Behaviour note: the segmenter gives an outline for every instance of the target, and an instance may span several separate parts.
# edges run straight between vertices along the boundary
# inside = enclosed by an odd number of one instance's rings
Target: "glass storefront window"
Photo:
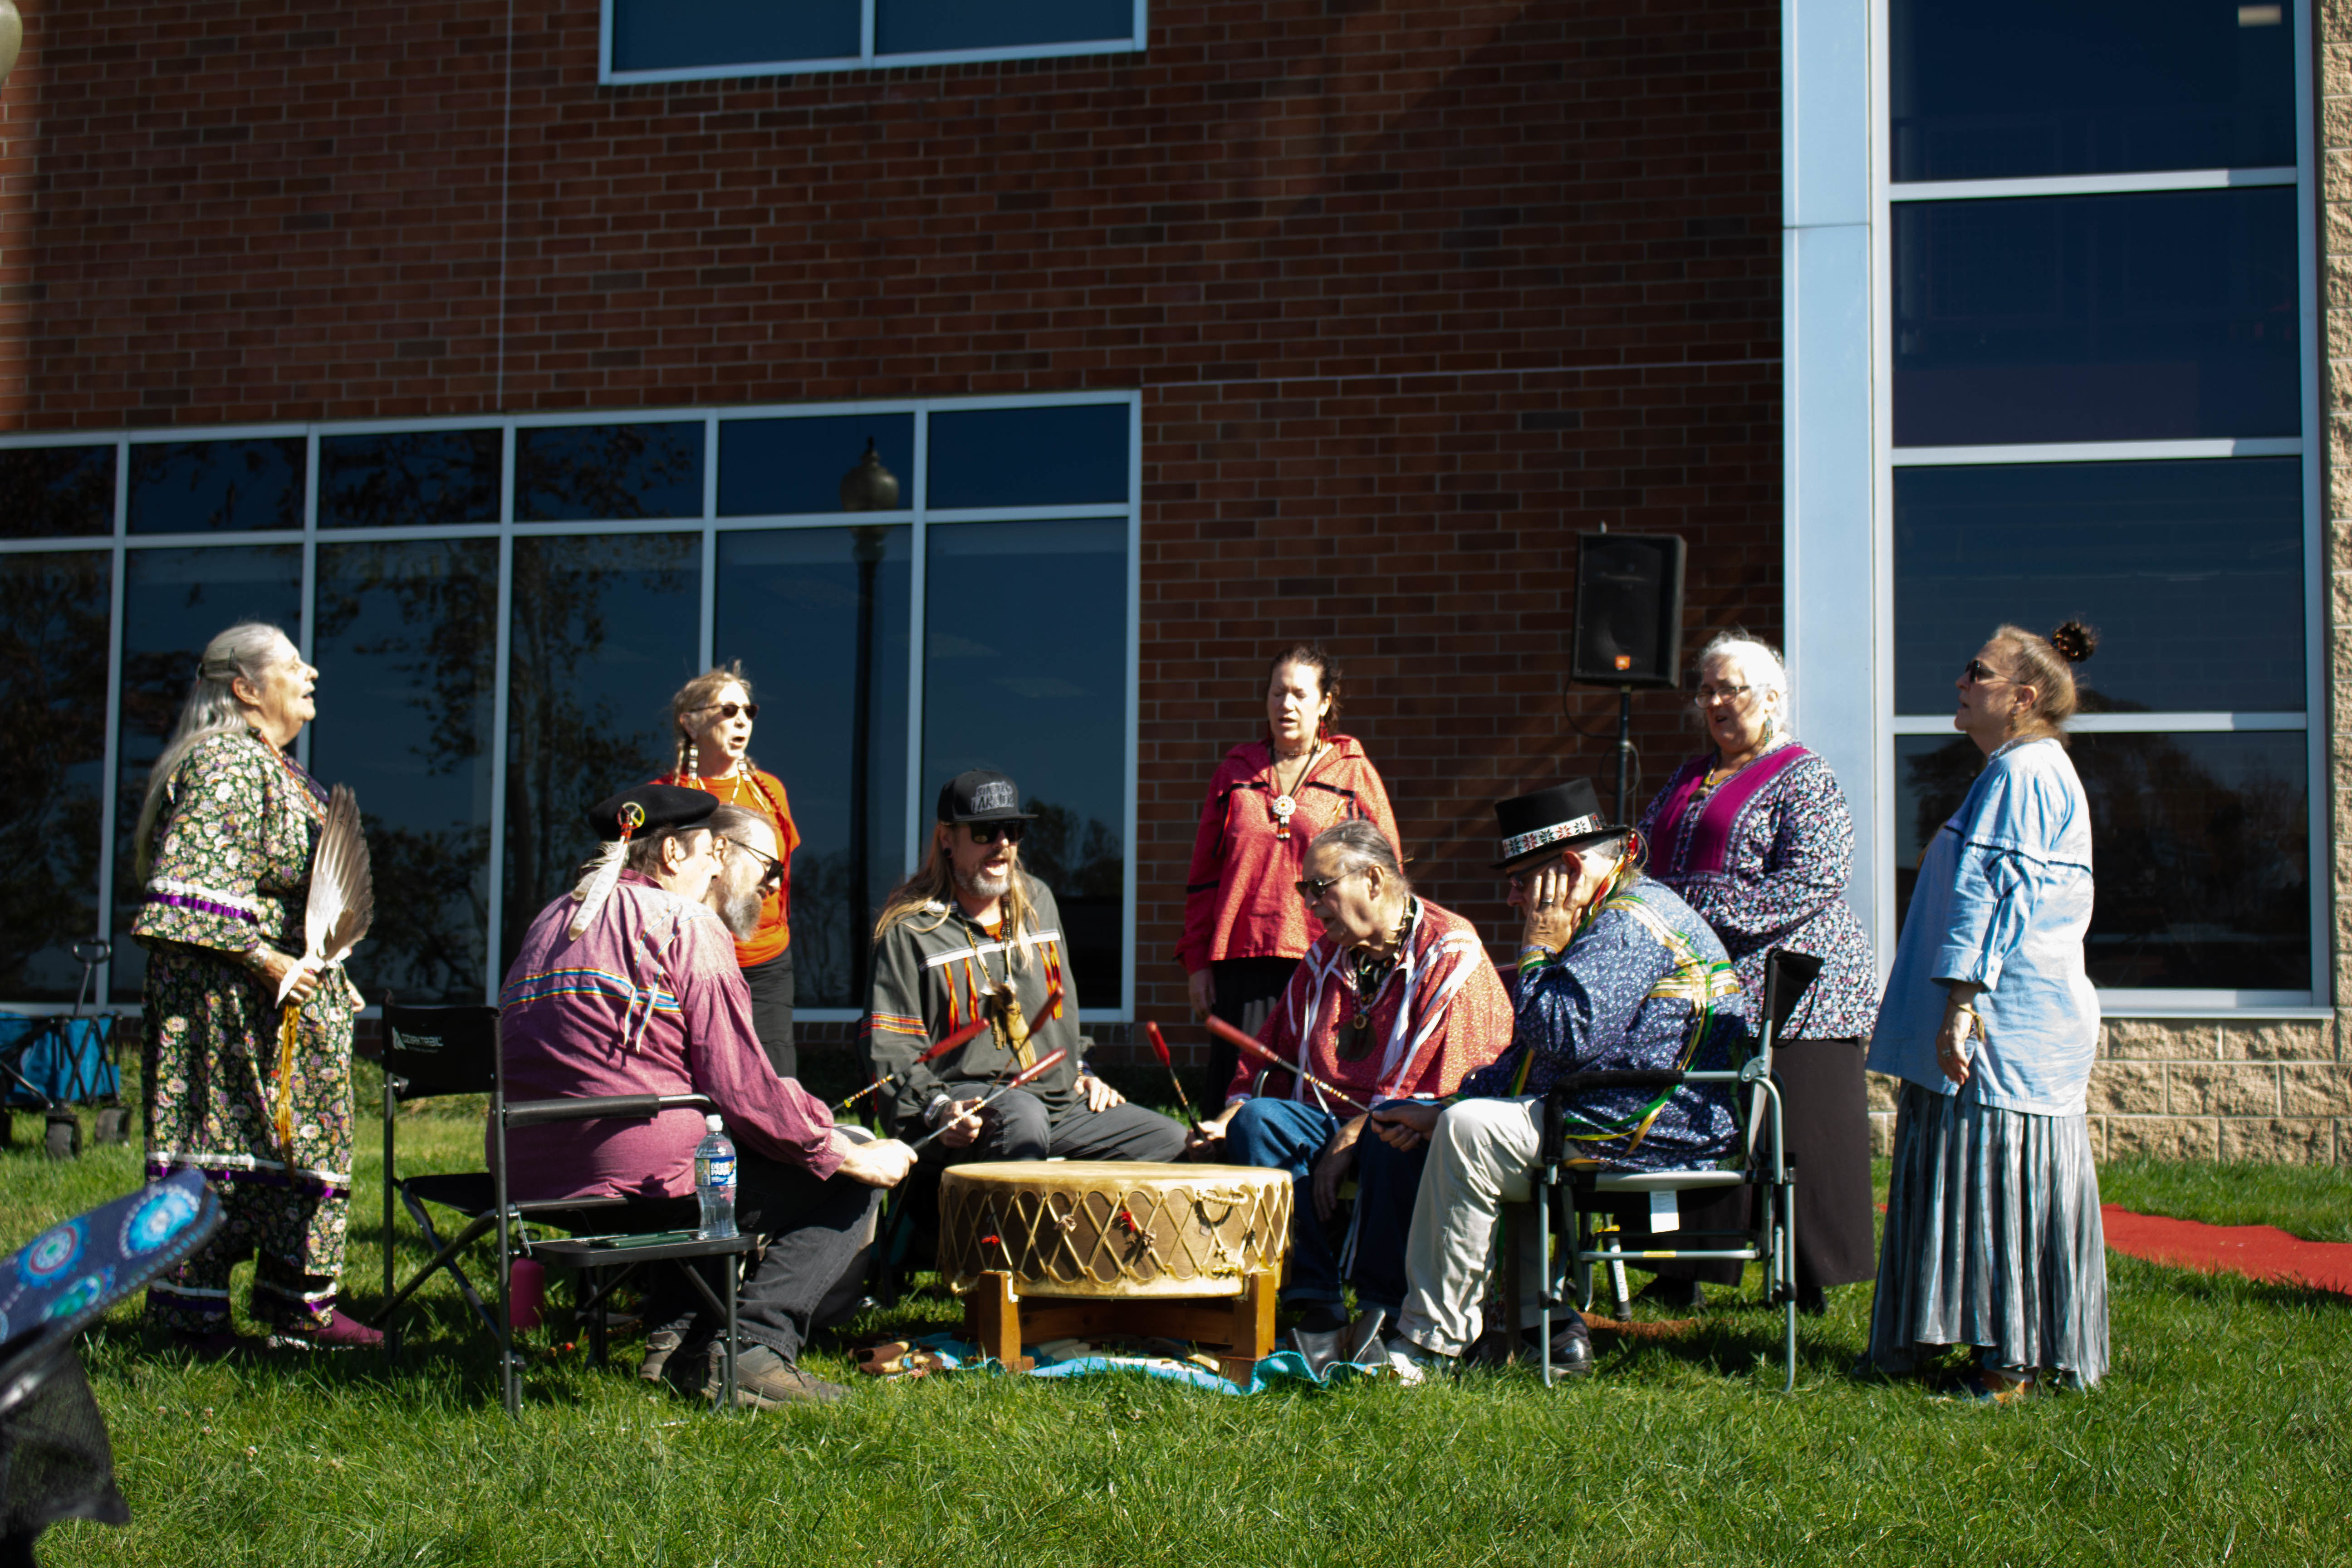
[[[1894,442],[1900,447],[2297,436],[2302,428],[2294,187],[2261,187],[2143,195],[1904,203],[1894,207]]]
[[[718,540],[714,647],[720,664],[740,657],[763,707],[751,748],[758,764],[782,781],[802,841],[791,866],[791,921],[796,1005],[860,1007],[871,915],[904,870],[912,529],[899,525],[724,533]]]
[[[105,535],[112,531],[116,453],[113,444],[63,447],[0,448],[0,538],[33,539]]]
[[[137,1002],[143,977],[145,954],[129,931],[142,893],[132,842],[152,766],[185,704],[205,645],[227,626],[246,619],[275,624],[299,645],[301,639],[302,566],[300,545],[139,550],[127,553],[121,637],[122,689],[118,747],[113,952],[110,994],[118,1002]],[[322,712],[335,699],[323,676],[317,695]]]
[[[145,442],[130,446],[127,525],[132,534],[166,534],[299,529],[302,525],[307,444],[299,437],[239,440]]]
[[[2303,731],[2074,735],[2070,748],[2093,813],[2095,900],[2085,960],[2094,984],[2110,987],[2300,991],[2311,986],[2309,809]],[[1907,910],[1923,847],[1963,799],[1983,765],[1983,756],[1969,738],[1897,736],[1895,761],[1898,910]]]
[[[416,431],[322,437],[317,524],[321,528],[377,528],[494,522],[499,518],[503,436],[498,429],[450,431]]]
[[[907,413],[725,420],[719,424],[719,478],[718,514],[726,518],[835,513],[841,510],[840,482],[862,459],[868,439],[874,441],[878,458],[900,481],[899,506],[914,506],[914,417]]]
[[[0,996],[37,1001],[73,1001],[83,972],[70,952],[74,942],[100,931],[97,903],[102,800],[111,555],[103,551],[0,554],[0,666],[9,676],[0,692],[0,798],[9,802],[7,847],[0,852]]]
[[[372,1004],[391,991],[418,1005],[478,1001],[484,991],[488,929],[498,544],[493,539],[396,541],[324,546],[319,552],[316,580],[318,626],[311,659],[321,670],[309,763],[321,783],[350,784],[362,811],[376,889],[376,915],[369,937],[349,962],[353,980]]]
[[[677,688],[698,671],[701,539],[697,532],[518,538],[513,544],[501,975],[530,922],[549,901],[573,887],[581,865],[598,848],[587,808],[616,793],[671,772],[676,757],[667,703]]]
[[[1948,181],[2128,172],[2291,166],[2294,162],[2294,29],[2302,25],[2293,0],[2260,5],[2202,0],[1890,0],[1888,62],[1893,177],[1898,181]]]
[[[1998,625],[2010,621],[2042,634],[2071,617],[2100,630],[2099,654],[2082,672],[2084,711],[2299,711],[2306,702],[2303,599],[2303,480],[2298,458],[1896,468],[1894,477],[1895,710],[1905,715],[1950,712],[1958,671]]]
[[[1120,503],[1128,499],[1129,405],[1111,404],[972,410],[933,415],[929,424],[927,505],[934,510]]]
[[[1082,1005],[1119,1005],[1125,976],[1121,945],[1127,753],[1127,525],[1124,520],[935,525],[929,531],[921,798],[929,803],[943,782],[968,768],[993,768],[1012,775],[1023,793],[1024,809],[1037,814],[1022,847],[1022,864],[1054,890],[1066,930]]]

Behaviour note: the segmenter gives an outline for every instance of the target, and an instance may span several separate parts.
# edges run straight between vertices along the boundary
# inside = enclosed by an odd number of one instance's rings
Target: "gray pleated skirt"
[[[1942,1346],[1980,1346],[1982,1364],[2003,1370],[2054,1369],[2084,1387],[2100,1382],[2108,1365],[2108,1311],[2098,1184],[2084,1116],[2053,1117],[1999,1110],[1906,1083],[1901,1090],[1891,1180],[1867,1361],[1890,1373],[1909,1373]]]

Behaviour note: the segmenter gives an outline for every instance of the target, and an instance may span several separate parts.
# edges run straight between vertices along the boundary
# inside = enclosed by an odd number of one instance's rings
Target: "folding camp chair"
[[[1784,1393],[1793,1389],[1796,1362],[1796,1300],[1793,1171],[1786,1154],[1779,1087],[1770,1075],[1775,1041],[1822,963],[1817,957],[1775,949],[1768,954],[1761,1023],[1753,1056],[1729,1069],[1710,1071],[1602,1071],[1571,1075],[1554,1085],[1545,1102],[1538,1195],[1572,1277],[1572,1293],[1565,1297],[1557,1287],[1560,1268],[1547,1268],[1540,1301],[1543,1373],[1549,1385],[1551,1316],[1555,1309],[1576,1310],[1592,1298],[1591,1265],[1600,1263],[1619,1270],[1628,1258],[1762,1261],[1768,1266],[1767,1300],[1783,1310]],[[1622,1173],[1567,1163],[1563,1108],[1579,1094],[1603,1088],[1668,1089],[1706,1082],[1742,1085],[1748,1092],[1732,1096],[1739,1141],[1736,1159],[1717,1169]],[[1622,1252],[1615,1228],[1596,1222],[1644,1198],[1654,1217],[1665,1218],[1681,1192],[1717,1190],[1737,1186],[1751,1190],[1750,1226],[1739,1231],[1676,1232],[1684,1239],[1672,1247],[1649,1246],[1637,1255]],[[1518,1321],[1515,1301],[1508,1321]]]
[[[499,1348],[502,1399],[510,1415],[520,1413],[520,1360],[513,1347],[512,1265],[526,1258],[579,1271],[586,1278],[577,1310],[589,1321],[592,1361],[603,1363],[607,1347],[605,1308],[612,1292],[646,1263],[674,1263],[724,1322],[722,1409],[734,1404],[740,1261],[758,1238],[745,1235],[712,1239],[648,1233],[646,1205],[619,1197],[510,1202],[507,1190],[506,1133],[515,1127],[586,1120],[644,1120],[673,1109],[716,1110],[701,1094],[580,1097],[515,1102],[506,1100],[498,1009],[488,1005],[414,1008],[388,1000],[383,1008],[384,1279],[387,1300],[380,1313],[388,1353],[397,1353],[396,1312],[426,1279],[446,1269]],[[396,1162],[396,1104],[420,1096],[488,1093],[493,1154],[490,1171],[401,1177]],[[394,1289],[394,1194],[435,1251],[428,1263]],[[499,1307],[490,1309],[459,1265],[465,1249],[496,1230]],[[446,1243],[432,1223],[434,1206],[452,1211],[465,1223]],[[698,1266],[719,1258],[724,1291],[713,1291]],[[574,1233],[562,1238],[541,1236],[542,1229]]]
[[[120,1040],[113,1015],[83,1016],[92,995],[96,971],[110,955],[110,942],[88,939],[75,942],[72,952],[83,967],[82,983],[70,1016],[37,1018],[0,1013],[0,1142],[13,1142],[14,1127],[6,1124],[13,1108],[37,1108],[45,1115],[45,1151],[55,1160],[78,1156],[81,1148],[81,1126],[73,1108],[83,1103],[98,1107],[94,1137],[99,1143],[121,1142],[127,1138],[126,1113],[120,1102]]]

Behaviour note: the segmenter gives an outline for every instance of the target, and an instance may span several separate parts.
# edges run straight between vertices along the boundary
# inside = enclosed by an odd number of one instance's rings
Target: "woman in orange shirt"
[[[790,944],[790,860],[801,837],[793,821],[784,787],[777,777],[759,770],[746,752],[758,710],[739,660],[690,679],[672,699],[677,754],[674,773],[651,782],[699,789],[773,821],[783,876],[763,900],[761,921],[751,939],[736,942],[736,955],[750,992],[754,1026],[765,1052],[780,1079],[797,1076],[793,1019],[794,989]]]

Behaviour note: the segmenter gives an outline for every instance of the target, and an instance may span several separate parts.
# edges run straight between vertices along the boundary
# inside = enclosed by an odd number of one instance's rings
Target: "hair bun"
[[[2053,648],[2071,665],[2078,665],[2092,658],[2098,645],[2098,636],[2095,629],[2074,619],[2063,623],[2049,635],[2048,640]]]

